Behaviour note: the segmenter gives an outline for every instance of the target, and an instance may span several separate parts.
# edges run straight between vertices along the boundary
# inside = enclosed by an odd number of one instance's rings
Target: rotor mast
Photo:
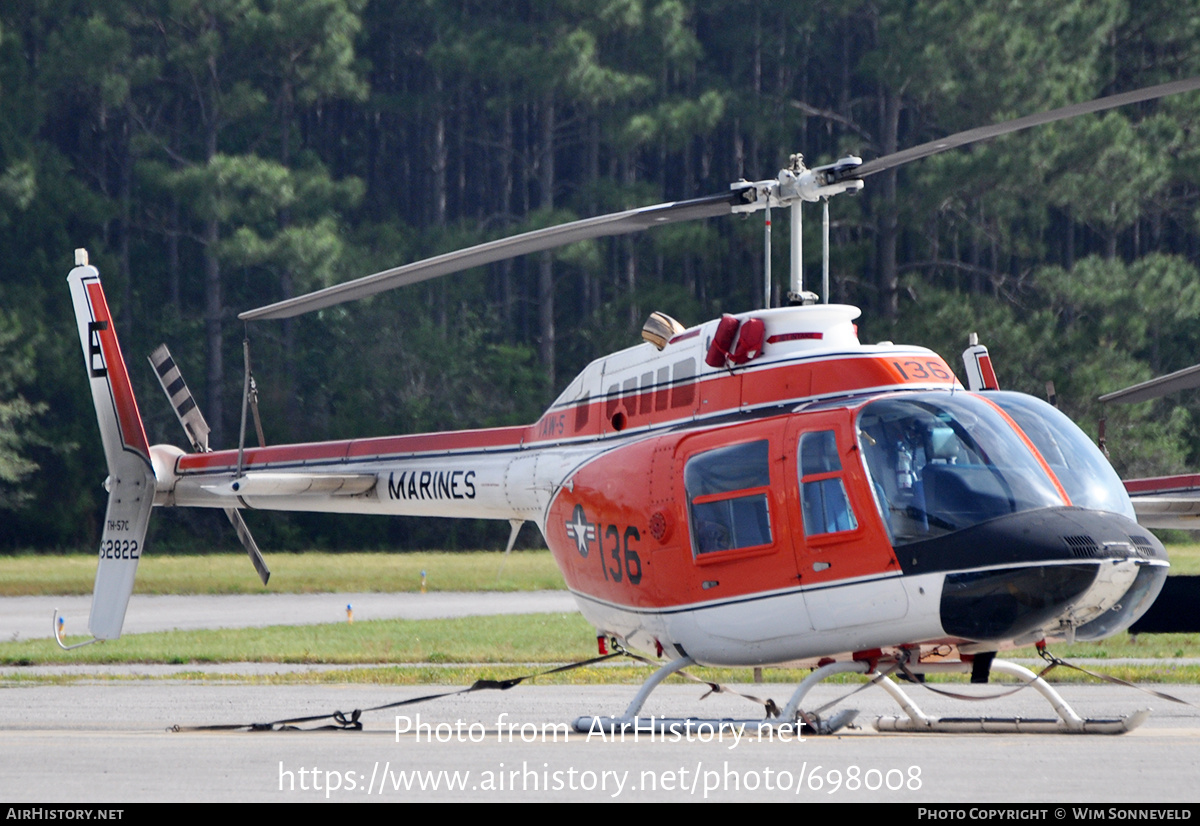
[[[769,305],[770,239],[769,209],[777,207],[790,207],[791,271],[788,304],[813,304],[820,299],[815,293],[805,291],[803,283],[801,203],[825,200],[823,228],[823,301],[828,304],[829,293],[828,274],[828,198],[844,192],[856,192],[864,187],[862,179],[846,177],[862,163],[861,157],[848,156],[831,164],[809,169],[803,164],[803,155],[797,153],[790,156],[788,167],[779,171],[777,178],[754,182],[741,181],[731,184],[731,189],[743,193],[742,202],[731,207],[734,213],[746,213],[767,209],[765,265],[764,303]]]

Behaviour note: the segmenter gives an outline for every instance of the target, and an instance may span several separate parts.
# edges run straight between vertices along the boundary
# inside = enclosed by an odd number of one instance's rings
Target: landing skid
[[[1051,686],[1030,670],[1011,662],[997,659],[992,662],[991,669],[1026,681],[1048,701],[1058,715],[1056,719],[995,718],[943,718],[927,716],[895,682],[885,675],[876,681],[899,703],[907,717],[879,717],[873,724],[878,732],[1025,733],[1122,734],[1137,728],[1149,717],[1150,709],[1139,710],[1128,716],[1116,718],[1081,718]],[[914,673],[950,673],[971,671],[970,663],[945,663],[909,666]]]
[[[864,661],[835,662],[817,668],[797,686],[788,703],[776,719],[753,720],[641,717],[640,711],[649,695],[669,676],[695,662],[686,656],[663,665],[644,684],[621,717],[578,717],[572,726],[578,733],[631,734],[651,734],[667,736],[717,736],[721,733],[747,730],[765,736],[770,732],[790,735],[833,734],[853,721],[858,711],[846,709],[826,717],[803,712],[800,706],[805,697],[819,683],[837,673],[870,673],[874,666]],[[905,717],[880,717],[872,725],[881,732],[1122,734],[1137,728],[1149,717],[1150,708],[1119,718],[1081,718],[1051,686],[1030,670],[1013,662],[997,659],[991,663],[991,670],[1024,680],[1047,700],[1057,715],[1057,719],[929,717],[887,674],[877,674],[873,681],[890,694],[905,713]],[[971,672],[971,662],[909,664],[908,671],[918,674]]]
[[[1081,734],[1122,734],[1137,728],[1149,715],[1149,710],[1142,709],[1127,717],[1096,719],[1085,719],[1079,728],[1070,727],[1063,720],[1012,718],[925,718],[919,720],[909,717],[879,717],[872,723],[879,732],[989,733],[1049,734],[1058,733]]]
[[[639,712],[652,691],[673,673],[696,663],[689,656],[664,664],[644,683],[623,715],[619,717],[578,717],[572,725],[578,733],[632,734],[651,734],[675,737],[695,737],[702,739],[727,733],[747,731],[762,737],[772,736],[798,738],[804,735],[825,735],[834,733],[851,723],[859,713],[852,709],[843,710],[826,717],[798,712],[797,698],[775,719],[730,719],[641,717]],[[801,689],[839,671],[852,670],[845,667],[857,663],[835,663],[818,669],[801,684]]]

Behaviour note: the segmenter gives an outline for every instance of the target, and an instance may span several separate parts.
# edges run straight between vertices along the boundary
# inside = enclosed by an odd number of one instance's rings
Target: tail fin
[[[90,632],[98,640],[119,638],[154,500],[156,484],[148,442],[97,270],[87,264],[86,250],[76,250],[76,265],[68,278],[82,349],[107,461],[109,497],[101,543],[89,625]]]

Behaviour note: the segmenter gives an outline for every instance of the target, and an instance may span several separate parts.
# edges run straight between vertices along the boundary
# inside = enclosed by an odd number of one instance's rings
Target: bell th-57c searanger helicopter
[[[119,637],[152,505],[225,509],[265,581],[269,575],[238,509],[489,518],[511,522],[510,550],[521,523],[536,522],[583,613],[603,641],[665,658],[621,718],[579,718],[576,727],[645,725],[638,714],[647,696],[667,676],[690,664],[748,667],[807,661],[817,668],[796,690],[777,721],[829,732],[847,720],[844,714],[824,720],[799,708],[808,689],[834,672],[874,673],[908,715],[880,720],[877,727],[912,730],[1125,731],[1141,723],[1147,711],[1112,720],[1082,720],[1045,681],[994,652],[1051,639],[1097,640],[1129,627],[1155,600],[1169,569],[1165,547],[1137,522],[1130,496],[1101,452],[1065,415],[1035,397],[999,390],[985,347],[974,345],[964,353],[967,387],[940,356],[922,347],[859,343],[853,307],[820,303],[802,288],[799,263],[800,205],[859,189],[870,174],[956,146],[1068,117],[1200,88],[1198,77],[977,129],[865,163],[856,157],[808,170],[798,156],[773,180],[734,183],[726,193],[576,221],[417,262],[242,314],[244,320],[286,317],[514,256],[673,222],[791,205],[793,305],[727,316],[689,329],[656,312],[643,330],[646,343],[592,361],[534,425],[293,445],[245,447],[245,397],[241,448],[210,451],[207,427],[165,346],[150,359],[195,451],[148,443],[98,275],[80,249],[69,283],[107,460],[109,497],[89,626],[94,641]],[[1028,679],[1058,712],[1052,721],[942,720],[925,716],[887,675],[894,672],[972,671],[976,680],[994,670]]]

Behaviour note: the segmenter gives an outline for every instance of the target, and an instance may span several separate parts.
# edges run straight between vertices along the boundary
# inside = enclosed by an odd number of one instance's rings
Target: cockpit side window
[[[687,492],[694,551],[698,555],[723,551],[771,545],[772,535],[768,497],[770,482],[768,440],[762,440],[703,452],[690,458],[685,467],[685,487]]]
[[[858,524],[848,499],[842,473],[842,466],[838,452],[835,431],[829,430],[802,434],[799,442],[801,494],[804,526],[806,536],[855,530]]]

